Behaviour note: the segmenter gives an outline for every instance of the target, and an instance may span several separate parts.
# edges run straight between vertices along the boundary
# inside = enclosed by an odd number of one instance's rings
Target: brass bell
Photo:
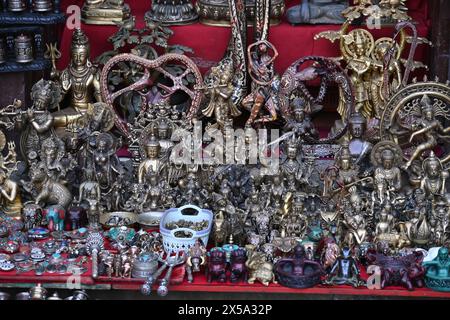
[[[31,39],[29,36],[21,34],[15,38],[15,48],[16,62],[21,63],[28,63],[33,61],[33,47]]]
[[[5,43],[3,38],[0,38],[0,64],[5,63],[6,61],[6,52]]]
[[[12,12],[21,12],[26,10],[27,8],[26,0],[8,0],[7,5],[8,10]]]
[[[47,12],[52,11],[53,7],[53,4],[51,0],[33,0],[32,5],[32,10],[35,12]]]
[[[34,287],[29,290],[30,298],[30,300],[45,300],[47,295],[47,290],[39,283]]]

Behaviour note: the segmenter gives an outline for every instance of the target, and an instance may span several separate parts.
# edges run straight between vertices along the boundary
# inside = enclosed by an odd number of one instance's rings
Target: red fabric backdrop
[[[311,25],[291,26],[283,17],[283,22],[279,25],[271,27],[269,34],[269,39],[278,49],[280,55],[275,63],[277,71],[281,73],[294,61],[304,56],[311,55],[337,56],[339,52],[337,43],[333,44],[323,39],[315,41],[313,36],[322,31],[339,28],[339,25]],[[213,64],[221,59],[225,51],[230,35],[230,28],[207,26],[197,22],[191,25],[171,27],[175,34],[170,40],[170,44],[181,44],[192,48],[194,52],[191,56],[197,61],[206,62],[206,66]],[[117,31],[116,26],[98,26],[82,24],[81,28],[86,32],[91,41],[91,51],[92,59],[104,52],[112,49],[112,45],[106,39]],[[428,36],[430,25],[428,14],[428,0],[410,0],[407,2],[409,9],[409,13],[418,23],[417,25],[419,36]],[[126,0],[131,8],[132,14],[136,16],[137,28],[144,25],[144,13],[150,9],[151,0]],[[62,58],[58,61],[58,67],[63,68],[68,64],[72,30],[64,27],[61,43]],[[416,59],[426,62],[429,48],[420,45],[416,54]],[[392,27],[373,31],[374,37],[390,36],[394,33]],[[64,12],[69,5],[77,5],[81,7],[84,1],[80,0],[72,1],[62,0],[62,7]],[[298,4],[299,0],[285,0],[287,7]],[[203,67],[200,71],[205,72],[208,67]]]

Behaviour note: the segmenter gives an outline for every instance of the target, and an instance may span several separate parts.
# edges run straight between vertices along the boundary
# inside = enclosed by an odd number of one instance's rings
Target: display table
[[[304,289],[293,289],[272,283],[268,287],[259,283],[251,284],[240,282],[233,285],[229,282],[221,284],[216,281],[208,283],[204,274],[201,274],[194,274],[194,282],[190,283],[185,279],[180,285],[169,285],[169,291],[176,292],[200,292],[223,293],[248,293],[271,294],[290,294],[318,296],[323,295],[363,296],[367,298],[387,297],[406,298],[443,298],[450,299],[450,292],[441,292],[433,291],[427,288],[416,288],[413,292],[400,287],[388,287],[382,290],[373,290],[363,287],[355,289],[349,286],[324,286],[320,285],[312,288]],[[68,289],[67,282],[69,276],[55,275],[44,273],[44,275],[38,276],[34,275],[34,272],[28,272],[17,275],[14,270],[11,272],[0,272],[0,288],[30,288],[40,282],[45,288],[62,289]],[[101,276],[96,280],[92,279],[91,274],[91,268],[89,267],[87,272],[80,276],[80,285],[81,289],[92,290],[116,290],[139,291],[143,281],[142,279],[128,279],[114,278],[110,280],[106,277]],[[157,285],[155,285],[152,295],[156,297],[156,291]],[[363,273],[363,278],[367,277]]]

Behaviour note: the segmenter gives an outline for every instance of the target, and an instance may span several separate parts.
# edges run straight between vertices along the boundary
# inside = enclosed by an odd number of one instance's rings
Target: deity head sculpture
[[[145,151],[147,155],[148,158],[153,159],[157,158],[159,157],[160,149],[160,144],[155,135],[152,134],[149,138],[145,144]]]
[[[89,41],[85,33],[80,29],[76,29],[73,34],[72,38],[71,51],[71,62],[74,67],[81,67],[85,66],[89,64],[89,60],[90,50]]]
[[[426,120],[430,121],[434,120],[434,111],[431,99],[429,97],[427,94],[425,94],[420,101],[422,115],[424,116]]]
[[[362,36],[360,32],[355,32],[354,41],[351,46],[353,50],[353,51],[356,55],[358,57],[364,56],[366,51],[366,43]]]
[[[430,178],[439,178],[443,170],[443,167],[441,162],[435,155],[433,151],[431,151],[429,157],[424,160],[423,163],[423,170],[426,176]]]
[[[169,126],[167,122],[163,120],[163,121],[160,122],[157,128],[158,135],[159,139],[168,139],[169,137]]]
[[[361,113],[357,112],[355,112],[350,116],[349,123],[349,127],[350,133],[353,138],[362,138],[365,132],[366,128],[366,119]]]
[[[60,88],[56,86],[54,82],[41,79],[33,86],[31,94],[31,100],[32,98],[34,108],[41,111],[46,110],[56,109],[59,103],[61,97]]]
[[[290,159],[296,159],[298,152],[299,145],[298,144],[297,140],[293,137],[291,140],[290,138],[287,144],[287,158]]]
[[[394,154],[391,150],[387,149],[383,151],[381,155],[382,163],[384,169],[389,170],[393,168],[395,158]]]

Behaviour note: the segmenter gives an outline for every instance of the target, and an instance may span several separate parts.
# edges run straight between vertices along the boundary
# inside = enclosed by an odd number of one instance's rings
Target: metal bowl
[[[164,214],[164,211],[148,211],[142,213],[137,216],[137,220],[138,224],[144,227],[159,227],[161,218]]]
[[[123,226],[132,227],[137,221],[137,214],[133,212],[119,211],[115,211],[117,212],[111,212],[101,215],[99,221],[102,226],[108,228]]]
[[[30,296],[29,292],[21,292],[16,294],[16,300],[30,300]]]
[[[10,294],[6,292],[0,292],[0,300],[9,300],[10,298]]]

